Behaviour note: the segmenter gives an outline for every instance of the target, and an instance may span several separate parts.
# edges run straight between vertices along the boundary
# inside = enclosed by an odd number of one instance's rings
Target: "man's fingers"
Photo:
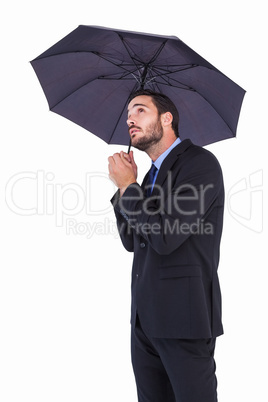
[[[114,162],[113,156],[111,156],[109,157],[108,158],[109,165],[110,163],[112,165]]]
[[[109,166],[108,164],[109,173],[112,174],[116,174],[117,171],[127,166],[129,167],[131,165],[130,162],[124,155],[124,153],[122,150],[121,153],[116,153],[108,158]]]
[[[129,155],[131,162],[134,162],[134,156],[133,151],[130,151]]]
[[[123,151],[119,152],[121,153],[116,153],[108,158],[109,166],[109,172],[111,173],[115,173],[117,170],[117,168],[121,169],[126,167],[130,168],[130,166],[133,170],[133,163],[134,161],[133,156],[132,154],[132,159],[128,154]]]
[[[119,153],[115,153],[115,154],[109,157],[108,160],[110,165],[113,166],[119,163],[120,163],[121,159],[120,155]]]
[[[122,161],[127,161],[128,163],[132,163],[130,162],[134,161],[133,155],[133,151],[129,154],[123,151],[119,152],[121,153],[116,153],[108,158],[109,163],[116,163],[116,164],[121,162]]]
[[[134,158],[134,156],[133,151],[130,151],[129,155],[130,159],[130,163],[134,166],[136,165]]]
[[[125,153],[127,152],[121,151],[120,153],[120,157],[124,160],[129,161],[127,162],[131,163],[131,159],[129,155],[130,154]]]

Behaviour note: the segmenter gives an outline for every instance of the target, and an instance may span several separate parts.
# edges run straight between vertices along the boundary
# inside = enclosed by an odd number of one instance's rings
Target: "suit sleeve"
[[[128,224],[128,218],[126,214],[119,208],[118,210],[118,204],[120,199],[119,190],[115,193],[115,194],[111,200],[112,205],[113,205],[117,223],[117,228],[123,245],[127,251],[131,252],[134,250],[133,235],[133,231],[132,227]]]
[[[166,181],[170,181],[168,185],[166,183],[165,191],[160,188],[158,192],[154,190],[154,195],[148,198],[144,198],[142,188],[136,183],[130,185],[118,202],[115,208],[117,212],[126,220],[133,230],[142,235],[150,244],[153,249],[161,255],[167,255],[171,253],[179,247],[192,235],[199,224],[203,220],[207,217],[212,209],[218,206],[219,200],[219,194],[223,189],[222,175],[220,166],[216,158],[210,153],[205,151],[194,156],[191,160],[184,164],[179,171],[173,170],[169,172]]]

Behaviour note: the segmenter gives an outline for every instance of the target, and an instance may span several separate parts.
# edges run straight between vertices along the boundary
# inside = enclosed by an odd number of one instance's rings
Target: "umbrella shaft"
[[[146,78],[148,70],[148,66],[146,65],[145,64],[141,79],[140,88],[140,89],[144,89],[145,83]]]

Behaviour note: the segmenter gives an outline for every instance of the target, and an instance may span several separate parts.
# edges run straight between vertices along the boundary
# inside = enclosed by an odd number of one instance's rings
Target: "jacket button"
[[[143,248],[145,248],[146,245],[143,241],[141,244],[140,242],[140,247]]]

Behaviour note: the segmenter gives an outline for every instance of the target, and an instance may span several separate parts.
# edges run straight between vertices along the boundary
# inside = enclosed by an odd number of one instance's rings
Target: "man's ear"
[[[173,120],[173,116],[170,112],[166,112],[161,115],[161,119],[163,127],[166,126],[167,126],[171,125]]]

